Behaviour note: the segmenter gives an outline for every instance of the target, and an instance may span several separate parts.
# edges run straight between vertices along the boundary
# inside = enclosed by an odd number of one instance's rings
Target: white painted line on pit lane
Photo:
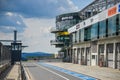
[[[25,73],[28,79],[29,80],[34,80],[34,79],[31,75],[31,73],[30,73],[28,68],[26,67],[24,67]],[[25,66],[25,65],[24,64],[24,66]]]
[[[53,71],[46,68],[34,63],[36,65],[39,67],[44,69],[52,73],[65,79],[66,80],[71,80],[67,78]]]

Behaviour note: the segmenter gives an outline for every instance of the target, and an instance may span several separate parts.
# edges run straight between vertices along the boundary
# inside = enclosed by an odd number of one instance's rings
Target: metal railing
[[[21,80],[29,80],[27,76],[26,75],[25,69],[23,65],[21,63],[20,67],[21,65]]]
[[[57,40],[52,40],[50,41],[51,45],[60,44],[64,44],[64,42]]]
[[[56,27],[52,27],[50,30],[50,32],[54,32],[59,31]]]

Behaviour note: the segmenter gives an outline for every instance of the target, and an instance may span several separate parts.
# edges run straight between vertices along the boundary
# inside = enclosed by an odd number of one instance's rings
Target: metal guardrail
[[[56,40],[52,40],[49,42],[53,45],[58,44],[64,44],[64,42]]]
[[[27,74],[25,71],[25,69],[23,65],[21,63],[21,80],[29,80],[26,74]]]

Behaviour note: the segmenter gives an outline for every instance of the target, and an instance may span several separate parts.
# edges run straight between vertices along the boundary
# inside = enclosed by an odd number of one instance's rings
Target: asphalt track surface
[[[32,62],[34,63],[30,62],[27,62],[23,63],[23,64],[31,80],[96,80],[96,79],[89,76],[88,76],[74,72],[67,70],[64,69],[59,67],[54,66],[44,63],[36,63]]]

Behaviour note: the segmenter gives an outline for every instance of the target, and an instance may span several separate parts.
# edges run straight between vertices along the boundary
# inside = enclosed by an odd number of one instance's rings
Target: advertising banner
[[[117,7],[115,6],[109,9],[108,10],[108,17],[115,15],[117,12]]]

